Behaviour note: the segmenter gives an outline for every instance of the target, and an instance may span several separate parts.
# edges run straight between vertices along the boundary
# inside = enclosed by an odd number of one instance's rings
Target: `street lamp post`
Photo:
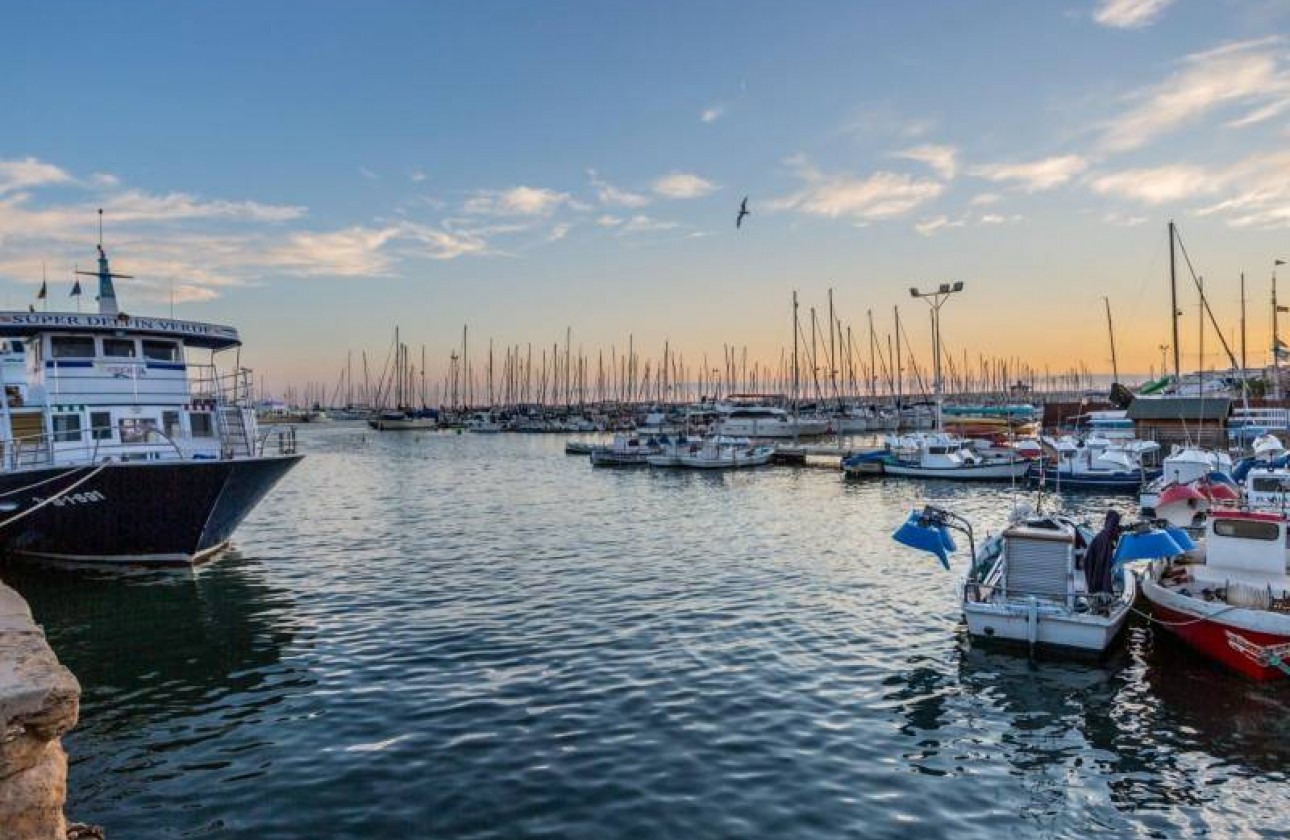
[[[936,289],[924,292],[915,287],[909,289],[911,297],[923,299],[930,306],[934,360],[933,383],[936,413],[935,422],[937,431],[942,428],[941,403],[943,386],[941,360],[940,309],[952,294],[963,291],[964,285],[962,281],[951,283],[942,283]]]

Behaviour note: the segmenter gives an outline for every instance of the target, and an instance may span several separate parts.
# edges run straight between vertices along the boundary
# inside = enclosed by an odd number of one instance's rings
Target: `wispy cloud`
[[[1219,109],[1240,107],[1247,110],[1227,124],[1232,127],[1243,127],[1268,120],[1290,109],[1290,62],[1283,37],[1270,38],[1226,44],[1217,48],[1189,55],[1182,59],[1180,69],[1162,82],[1129,95],[1132,107],[1105,125],[1101,141],[1103,149],[1116,152],[1137,149],[1160,136],[1194,122]]]
[[[205,200],[187,193],[175,192],[159,195],[136,190],[130,190],[114,195],[101,205],[114,222],[129,221],[173,221],[204,218],[225,218],[267,222],[278,222],[297,219],[305,215],[306,209],[300,206],[266,204],[250,201]]]
[[[966,227],[970,225],[983,226],[995,226],[1019,223],[1024,219],[1020,214],[1007,215],[996,213],[987,213],[976,215],[969,213],[954,218],[944,215],[938,215],[920,220],[914,227],[916,232],[924,236],[929,237],[946,230]]]
[[[291,234],[286,241],[267,250],[261,260],[266,265],[278,268],[286,272],[301,275],[333,274],[340,276],[368,276],[386,273],[390,263],[389,256],[381,249],[402,232],[398,226],[379,229],[356,226],[350,228],[328,232],[300,232]]]
[[[894,153],[895,157],[917,161],[930,167],[942,178],[949,180],[954,178],[958,169],[957,150],[954,146],[944,145],[926,144],[902,150]]]
[[[560,206],[570,200],[569,194],[544,188],[535,188],[521,185],[507,190],[499,191],[483,190],[478,192],[464,203],[463,211],[470,214],[512,216],[545,216],[550,214]]]
[[[547,237],[547,242],[554,242],[562,240],[566,238],[571,229],[572,225],[568,223],[557,223],[551,230]]]
[[[626,220],[621,217],[605,214],[595,219],[598,226],[609,228],[616,227],[623,224]]]
[[[379,180],[379,175],[372,170],[364,166],[359,166],[359,173],[365,178],[371,180]]]
[[[974,207],[980,207],[993,205],[998,203],[1003,200],[1003,196],[996,193],[985,192],[987,193],[981,193],[973,197],[969,202],[969,206]]]
[[[965,223],[962,219],[952,220],[943,214],[926,219],[922,220],[915,224],[915,229],[920,235],[927,236],[931,236],[942,229],[949,228],[962,227]]]
[[[210,301],[226,288],[256,284],[274,276],[316,276],[359,277],[392,273],[404,258],[444,260],[497,253],[487,239],[508,225],[475,226],[445,222],[438,227],[408,221],[352,225],[330,230],[301,228],[307,208],[295,205],[208,198],[185,192],[154,193],[122,186],[119,177],[102,172],[81,179],[56,166],[33,159],[0,160],[0,177],[8,188],[0,194],[0,275],[21,282],[38,282],[40,264],[60,253],[83,253],[90,262],[99,206],[105,210],[110,246],[135,278],[127,283],[129,297],[143,303],[164,303],[174,290],[175,301]],[[71,200],[49,202],[45,189],[59,186],[58,197],[72,189]]]
[[[1167,8],[1173,4],[1174,0],[1099,0],[1093,15],[1095,21],[1102,26],[1123,29],[1135,29],[1147,27],[1156,22]]]
[[[628,235],[673,230],[680,226],[677,222],[661,220],[645,215],[640,214],[632,216],[619,229],[622,234]]]
[[[1123,170],[1094,178],[1091,183],[1092,189],[1099,194],[1156,205],[1211,195],[1221,188],[1224,179],[1221,174],[1199,166],[1183,164],[1171,164],[1164,166]]]
[[[409,180],[413,183],[420,183],[426,180],[427,176],[423,170],[415,169],[409,174]]]
[[[57,166],[38,160],[32,156],[21,160],[0,160],[0,194],[40,186],[70,182],[72,178],[67,172]]]
[[[700,115],[700,119],[703,123],[708,124],[713,123],[725,114],[726,108],[723,104],[717,104],[704,109]]]
[[[619,188],[601,178],[595,169],[588,169],[587,173],[592,187],[596,190],[598,200],[603,204],[613,206],[632,208],[638,208],[650,204],[650,198],[642,194]]]
[[[845,217],[860,221],[873,221],[900,217],[937,198],[944,192],[945,185],[938,181],[896,173],[880,171],[864,176],[845,174],[827,175],[816,170],[798,158],[792,161],[805,184],[798,192],[768,202],[768,208],[774,210],[789,210],[832,218]]]
[[[1256,153],[1225,167],[1209,167],[1193,164],[1172,164],[1155,167],[1131,169],[1105,174],[1092,180],[1091,189],[1102,195],[1152,206],[1171,203],[1204,203],[1195,210],[1199,215],[1213,215],[1224,219],[1233,227],[1269,228],[1290,228],[1290,152]]]
[[[1086,169],[1088,164],[1083,157],[1076,155],[1063,155],[1029,162],[997,163],[972,167],[969,171],[973,176],[995,182],[1010,184],[1029,192],[1038,192],[1062,185]]]
[[[717,190],[718,186],[712,182],[702,177],[692,173],[674,171],[656,180],[652,186],[655,193],[666,198],[675,199],[691,199],[705,196]]]

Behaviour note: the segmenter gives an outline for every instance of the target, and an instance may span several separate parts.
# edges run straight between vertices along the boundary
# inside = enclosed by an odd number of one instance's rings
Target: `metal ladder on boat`
[[[219,405],[216,410],[216,419],[221,442],[221,458],[228,459],[241,456],[253,456],[241,409],[236,405]]]

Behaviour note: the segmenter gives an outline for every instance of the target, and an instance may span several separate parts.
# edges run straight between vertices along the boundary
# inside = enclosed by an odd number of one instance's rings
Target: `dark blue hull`
[[[223,548],[240,522],[303,455],[232,460],[125,462],[93,467],[66,467],[24,471],[0,476],[0,524],[0,549],[6,553],[71,562],[159,564],[190,564],[199,562]]]
[[[1054,470],[1045,470],[1042,476],[1037,468],[1032,467],[1028,475],[1031,482],[1046,488],[1058,488],[1066,490],[1115,491],[1135,493],[1144,485],[1160,475],[1160,470],[1106,473],[1094,475],[1084,474],[1080,475],[1060,474]]]

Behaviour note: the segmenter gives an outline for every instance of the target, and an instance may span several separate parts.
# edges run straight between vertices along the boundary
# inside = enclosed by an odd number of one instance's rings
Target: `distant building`
[[[1161,397],[1135,399],[1127,408],[1127,417],[1134,422],[1138,438],[1157,441],[1166,450],[1172,445],[1192,444],[1212,448],[1225,448],[1227,441],[1227,421],[1232,409],[1232,400],[1225,397]]]

